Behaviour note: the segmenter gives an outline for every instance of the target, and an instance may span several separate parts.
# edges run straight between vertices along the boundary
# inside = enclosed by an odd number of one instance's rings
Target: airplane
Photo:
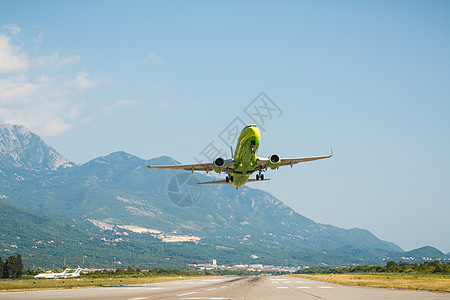
[[[68,268],[63,271],[64,272],[59,273],[55,273],[48,271],[50,272],[41,273],[33,277],[36,279],[50,279],[65,278],[62,276],[64,276],[72,269]]]
[[[60,278],[66,278],[64,279],[72,278],[80,276],[80,273],[82,269],[79,267],[72,273],[68,273],[66,274],[62,277]]]
[[[269,168],[273,170],[277,169],[281,166],[293,165],[298,163],[323,159],[332,157],[332,150],[330,155],[324,156],[297,158],[282,158],[277,154],[273,154],[266,158],[257,157],[256,153],[259,147],[261,139],[259,128],[254,124],[249,124],[243,128],[238,139],[234,154],[231,147],[232,158],[226,160],[221,157],[216,158],[212,163],[208,163],[184,165],[173,165],[157,166],[147,165],[148,168],[161,169],[182,169],[193,172],[196,171],[213,171],[219,174],[223,172],[227,174],[225,180],[220,180],[205,182],[200,182],[197,184],[230,184],[237,189],[249,182],[262,181],[266,181],[271,179],[265,179],[263,173]],[[248,177],[255,172],[257,172],[255,180]]]

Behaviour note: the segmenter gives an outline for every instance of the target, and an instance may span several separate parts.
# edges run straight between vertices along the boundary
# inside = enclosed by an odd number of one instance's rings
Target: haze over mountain
[[[145,160],[124,152],[115,152],[80,165],[72,163],[24,127],[15,125],[0,125],[0,198],[9,204],[1,202],[2,211],[9,211],[8,215],[2,215],[1,231],[10,233],[1,237],[0,243],[11,251],[27,254],[24,261],[34,263],[41,250],[51,259],[64,254],[63,248],[76,253],[75,257],[97,257],[96,261],[90,261],[91,265],[105,265],[113,259],[100,249],[107,249],[123,261],[139,264],[150,261],[162,263],[165,257],[179,264],[190,262],[203,262],[216,258],[228,263],[302,264],[315,265],[338,265],[354,263],[375,263],[387,258],[398,258],[405,254],[403,250],[393,243],[380,240],[368,231],[356,228],[348,230],[317,223],[297,213],[278,199],[266,192],[246,186],[237,190],[228,185],[201,186],[201,196],[196,203],[189,207],[176,206],[169,198],[167,190],[169,182],[181,171],[147,169]],[[168,157],[160,157],[148,161],[153,164],[173,164],[178,162]],[[417,259],[428,254],[446,256],[431,247],[417,253]],[[194,173],[199,180],[210,180],[209,176]],[[17,221],[25,219],[27,225],[22,228]],[[60,239],[55,243],[49,243],[53,239]]]

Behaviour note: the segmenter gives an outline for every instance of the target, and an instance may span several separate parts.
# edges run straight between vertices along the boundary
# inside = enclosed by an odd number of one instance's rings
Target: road
[[[109,287],[82,289],[0,293],[0,299],[100,299],[123,300],[170,299],[180,300],[211,299],[219,300],[234,299],[244,299],[255,300],[259,299],[278,300],[302,299],[309,300],[326,299],[332,300],[365,299],[369,300],[374,299],[414,300],[419,299],[450,299],[450,294],[372,288],[352,287],[284,276],[266,276],[264,277],[221,277],[171,282],[123,287]]]

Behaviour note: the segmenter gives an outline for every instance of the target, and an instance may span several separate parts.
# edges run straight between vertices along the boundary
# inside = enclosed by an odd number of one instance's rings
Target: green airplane
[[[208,163],[185,165],[155,166],[147,166],[148,168],[163,169],[181,169],[193,172],[196,171],[213,171],[219,174],[223,172],[227,174],[226,179],[222,180],[206,182],[200,182],[197,184],[232,184],[236,189],[244,185],[248,182],[263,181],[267,181],[262,173],[270,169],[277,169],[281,166],[291,165],[291,167],[295,164],[302,162],[312,161],[321,159],[330,158],[332,154],[326,156],[299,158],[280,158],[278,154],[273,154],[266,158],[260,158],[255,155],[259,147],[261,138],[259,129],[253,123],[244,127],[240,134],[234,155],[231,148],[232,159],[225,160],[221,157],[216,158],[212,163]],[[249,179],[250,175],[257,171],[256,179]]]

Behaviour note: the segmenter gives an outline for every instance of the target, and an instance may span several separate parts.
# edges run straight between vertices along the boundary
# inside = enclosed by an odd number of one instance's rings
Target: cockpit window
[[[244,131],[249,128],[252,127],[258,127],[256,125],[252,124],[245,126],[242,131]]]

